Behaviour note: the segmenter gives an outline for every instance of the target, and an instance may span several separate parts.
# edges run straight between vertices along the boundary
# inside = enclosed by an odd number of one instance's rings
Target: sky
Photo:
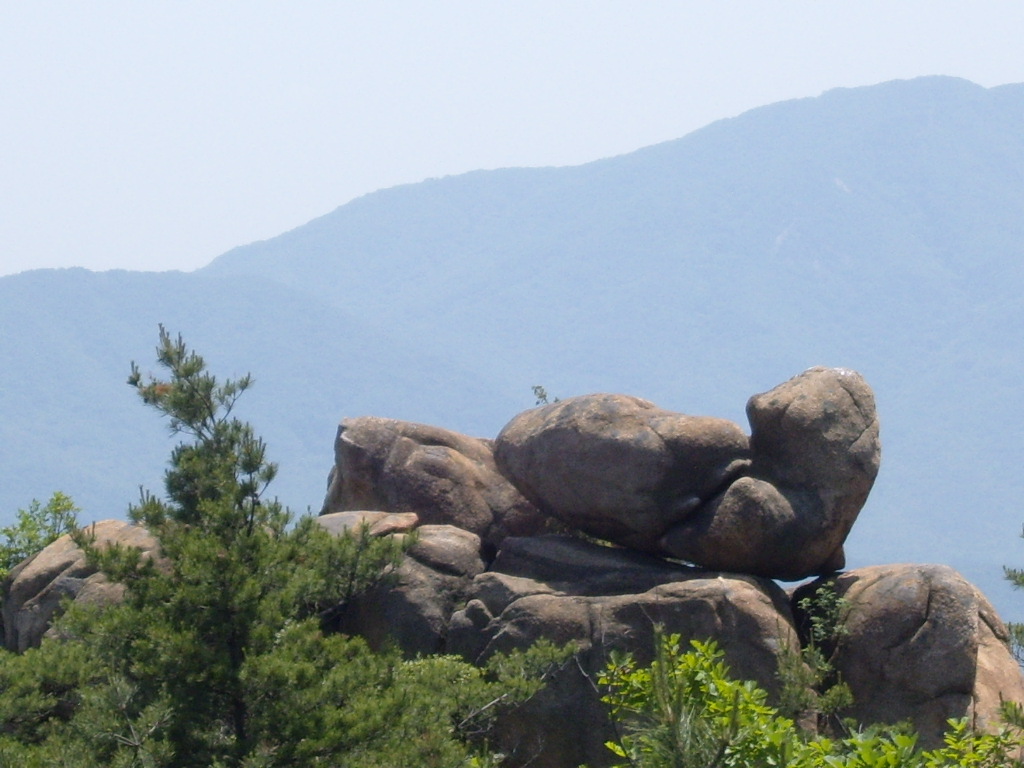
[[[580,1],[284,2],[209,0],[46,1],[0,3],[0,276],[36,268],[82,266],[92,269],[193,270],[233,247],[277,235],[374,190],[483,168],[580,164],[682,136],[705,125],[775,101],[818,95],[826,90],[936,74],[962,77],[987,87],[1024,80],[1024,4],[1016,0],[861,2],[624,2]]]

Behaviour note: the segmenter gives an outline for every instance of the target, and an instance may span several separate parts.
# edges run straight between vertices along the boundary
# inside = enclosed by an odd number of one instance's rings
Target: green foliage
[[[1012,654],[1019,665],[1024,666],[1024,623],[1007,622],[1007,627],[1009,635],[1009,646]]]
[[[538,385],[533,385],[532,390],[535,400],[535,405],[537,406],[546,405],[550,403],[556,403],[561,401],[556,396],[553,400],[549,400],[549,396],[544,386]]]
[[[1009,648],[1019,666],[1024,666],[1024,623],[1008,622],[1007,626],[1009,637]],[[1024,730],[1024,708],[1019,702],[1004,702],[1002,712],[1004,719],[1014,727]],[[1004,577],[1017,589],[1024,588],[1024,570],[1004,567]]]
[[[1010,649],[1019,664],[1024,665],[1024,624],[1018,623],[1008,623],[1008,627],[1010,638]],[[1012,586],[1017,589],[1024,588],[1024,570],[1006,567],[1004,567],[1004,577],[1011,582]]]
[[[763,768],[767,766],[794,768],[929,768],[1020,766],[1014,758],[1022,744],[1011,731],[983,735],[972,732],[964,721],[951,721],[944,747],[929,751],[917,750],[916,736],[893,728],[878,727],[840,739],[809,736],[767,702],[767,693],[751,682],[733,680],[715,643],[693,640],[685,651],[678,635],[658,638],[654,662],[645,667],[637,664],[630,655],[614,654],[600,682],[607,692],[603,698],[621,735],[607,746],[631,768]]]
[[[847,601],[838,595],[833,580],[827,580],[815,585],[811,593],[798,601],[797,606],[803,619],[804,631],[803,644],[799,654],[786,648],[780,653],[778,674],[781,685],[779,711],[798,722],[812,715],[815,719],[816,731],[827,732],[839,730],[841,724],[836,713],[852,705],[853,699],[850,689],[840,678],[833,663],[834,654],[840,641],[845,634],[844,617],[848,607]]]
[[[0,536],[4,540],[0,544],[0,581],[4,580],[15,566],[40,551],[53,541],[77,528],[77,515],[80,511],[69,497],[58,491],[53,494],[44,507],[38,500],[33,500],[27,509],[18,510],[16,521],[13,525],[0,528]]]
[[[73,713],[80,699],[80,690],[98,681],[89,649],[78,644],[63,644],[45,641],[40,648],[29,650],[23,654],[3,653],[0,668],[0,719],[3,734],[14,734],[20,742],[36,744],[45,740],[55,725],[59,725]]]
[[[83,529],[74,538],[107,577],[126,585],[122,603],[100,609],[74,603],[56,625],[61,638],[0,663],[0,765],[262,768],[274,766],[455,766],[476,760],[470,738],[485,739],[490,716],[533,692],[541,682],[523,677],[550,649],[540,648],[537,656],[511,657],[484,671],[449,657],[403,660],[397,653],[373,654],[362,640],[327,634],[322,629],[348,600],[392,574],[404,551],[396,539],[371,537],[366,528],[335,538],[309,517],[297,520],[264,492],[277,471],[250,426],[231,416],[238,397],[252,384],[249,377],[221,383],[207,371],[203,359],[161,328],[157,359],[169,374],[167,380],[144,378],[134,363],[129,381],[145,403],[167,417],[171,432],[190,438],[174,448],[165,478],[166,500],[147,493],[129,515],[158,538],[160,559],[145,558],[134,548],[95,545]]]
[[[603,700],[609,705],[611,717],[623,727],[619,742],[607,744],[615,754],[629,760],[629,765],[683,768],[708,768],[727,765],[785,765],[791,749],[792,721],[780,716],[767,703],[767,694],[752,682],[731,680],[715,642],[693,641],[689,652],[684,652],[678,634],[658,639],[654,660],[649,667],[639,667],[629,654],[613,653],[608,668],[598,683],[609,690]],[[756,762],[736,762],[739,756],[757,757]]]

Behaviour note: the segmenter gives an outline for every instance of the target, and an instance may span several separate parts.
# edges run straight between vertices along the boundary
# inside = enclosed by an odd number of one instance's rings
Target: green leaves
[[[790,768],[943,768],[995,768],[1021,764],[1015,760],[1023,745],[1019,732],[1005,730],[992,734],[973,732],[965,721],[950,721],[944,747],[930,751],[918,751],[916,735],[891,727],[878,726],[840,740],[804,735],[793,722],[767,703],[767,694],[753,683],[732,680],[716,643],[693,640],[685,651],[678,635],[657,638],[655,660],[647,667],[638,666],[630,655],[613,653],[600,683],[607,691],[603,698],[622,735],[607,747],[632,768],[763,768],[768,765]]]
[[[639,668],[630,655],[614,654],[606,673],[598,681],[609,690],[603,699],[610,707],[613,718],[624,726],[619,745],[611,745],[614,752],[638,765],[711,768],[731,764],[725,760],[751,751],[751,742],[756,741],[763,765],[771,765],[783,743],[774,734],[778,728],[792,727],[791,723],[766,705],[766,694],[752,683],[732,680],[722,659],[722,653],[714,642],[692,641],[688,651],[683,651],[678,634],[658,639],[654,661],[646,668]]]
[[[0,527],[0,581],[6,578],[12,569],[24,560],[40,551],[53,541],[77,528],[77,515],[80,511],[69,497],[57,490],[44,507],[38,500],[33,500],[28,508],[17,512],[16,522],[12,525]]]
[[[239,396],[252,385],[250,376],[221,382],[206,371],[204,360],[161,328],[157,357],[168,378],[143,377],[135,364],[129,380],[144,401],[168,418],[172,432],[193,438],[175,447],[166,477],[167,500],[146,495],[130,514],[158,537],[165,564],[159,568],[116,551],[91,551],[91,557],[109,574],[130,586],[124,607],[91,625],[94,638],[121,635],[127,640],[113,643],[119,654],[106,660],[115,673],[130,683],[144,706],[169,705],[165,732],[174,756],[167,765],[194,764],[197,759],[226,766],[291,764],[292,760],[316,761],[328,744],[340,749],[356,724],[343,722],[359,691],[380,692],[381,680],[393,677],[396,661],[373,657],[362,643],[323,636],[321,621],[393,571],[407,545],[395,539],[376,539],[364,527],[339,537],[330,535],[309,517],[293,523],[290,513],[263,496],[277,469],[266,457],[266,446],[251,427],[230,415]]]
[[[815,715],[818,732],[831,732],[842,728],[837,714],[853,705],[851,690],[841,679],[833,663],[834,654],[846,631],[844,622],[848,607],[847,601],[837,594],[834,579],[825,579],[812,585],[810,593],[797,602],[798,616],[802,619],[804,642],[799,652],[784,647],[779,655],[778,676],[781,686],[779,708],[787,716],[796,721]]]
[[[252,385],[251,377],[221,382],[207,372],[204,360],[161,328],[157,358],[167,378],[146,377],[133,363],[129,381],[144,402],[168,418],[172,433],[190,438],[173,449],[165,479],[165,498],[145,493],[129,515],[158,538],[159,554],[151,559],[128,547],[95,547],[84,529],[74,539],[106,577],[125,586],[123,602],[101,608],[73,604],[56,625],[62,640],[0,662],[0,765],[149,768],[270,768],[278,766],[491,766],[490,758],[473,754],[488,732],[494,714],[535,693],[551,664],[563,663],[567,652],[542,644],[530,652],[497,659],[484,671],[449,656],[404,660],[395,652],[374,654],[363,641],[323,632],[353,597],[391,577],[416,536],[375,538],[365,526],[334,537],[308,516],[298,520],[265,494],[277,471],[251,426],[231,416],[238,397]],[[20,553],[51,535],[66,502],[58,496],[45,511],[34,506],[11,535]]]

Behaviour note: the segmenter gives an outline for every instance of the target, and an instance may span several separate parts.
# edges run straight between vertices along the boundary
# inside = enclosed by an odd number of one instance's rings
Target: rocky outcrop
[[[819,582],[798,587],[790,598],[773,580],[828,574],[842,603],[832,662],[855,696],[848,715],[861,723],[910,721],[927,747],[939,743],[948,718],[965,717],[981,729],[993,726],[1002,700],[1024,701],[1024,681],[1007,645],[1007,630],[983,595],[952,570],[942,566],[880,566],[835,574],[844,564],[843,544],[872,486],[880,461],[878,421],[871,391],[858,373],[816,367],[748,401],[751,437],[726,420],[669,413],[644,400],[618,395],[589,395],[534,409],[514,418],[493,443],[426,426],[373,418],[347,419],[337,432],[335,464],[319,524],[335,535],[364,524],[374,536],[415,536],[400,565],[374,590],[338,607],[332,628],[363,636],[376,648],[393,642],[407,654],[454,653],[479,664],[498,653],[527,648],[541,638],[573,646],[575,653],[525,705],[501,717],[495,745],[509,756],[509,765],[543,768],[603,767],[613,762],[603,743],[613,735],[597,681],[613,650],[628,650],[643,661],[651,655],[656,627],[689,639],[716,639],[734,674],[775,691],[779,655],[799,650],[800,602]],[[89,570],[83,555],[66,536],[14,570],[4,589],[4,638],[8,648],[21,651],[39,642],[62,598],[116,600],[120,591]],[[96,525],[97,540],[123,542],[152,553],[154,542],[141,530],[113,520]],[[586,535],[550,534],[560,526]]]
[[[354,510],[381,510],[393,513],[416,513],[424,524],[453,525],[476,534],[492,549],[507,535],[534,535],[544,527],[546,518],[496,469],[490,442],[435,427],[372,417],[345,419],[338,430],[335,442],[335,461],[322,514]]]
[[[3,585],[3,638],[6,649],[19,652],[38,645],[51,626],[56,614],[66,599],[78,602],[103,603],[119,600],[123,592],[122,586],[111,583],[88,564],[84,551],[75,544],[69,535],[64,535],[13,569]],[[99,547],[115,544],[139,548],[145,556],[154,556],[156,540],[142,528],[117,520],[106,520],[93,525],[88,530]]]
[[[413,553],[402,568],[402,580],[362,603],[346,629],[370,636],[376,645],[393,638],[410,656],[427,651],[458,654],[478,664],[496,654],[527,648],[542,638],[576,647],[574,658],[554,673],[541,693],[501,719],[495,746],[510,756],[510,764],[554,768],[610,766],[613,756],[602,746],[613,734],[597,681],[613,649],[630,651],[642,661],[650,658],[656,626],[687,639],[716,639],[734,675],[776,692],[779,654],[800,651],[792,607],[819,584],[813,581],[788,597],[773,581],[758,577],[702,570],[622,548],[603,546],[564,535],[506,539],[490,567],[469,578],[474,568],[428,565]],[[836,594],[844,600],[833,663],[853,692],[855,705],[843,714],[865,726],[879,722],[910,722],[926,747],[939,746],[949,718],[966,718],[979,728],[996,727],[1001,701],[1024,701],[1024,681],[1007,645],[1007,630],[984,597],[949,567],[908,565],[865,567],[835,577]]]
[[[646,401],[621,395],[588,395],[555,403],[515,416],[494,442],[495,465],[536,509],[604,543],[564,535],[492,536],[493,549],[481,546],[482,560],[472,558],[473,540],[460,539],[448,561],[435,557],[436,566],[410,552],[398,583],[380,592],[353,614],[348,628],[382,641],[389,633],[410,655],[429,649],[458,654],[478,664],[496,653],[525,648],[541,638],[573,645],[578,651],[537,696],[502,720],[497,743],[515,765],[562,767],[610,765],[612,756],[602,745],[612,735],[596,681],[613,648],[649,655],[656,625],[688,638],[716,638],[735,674],[775,690],[778,655],[799,648],[793,609],[809,587],[798,590],[791,601],[769,577],[792,580],[838,571],[845,564],[843,545],[870,491],[880,464],[879,426],[871,390],[856,372],[840,369],[814,368],[749,401],[750,438],[729,421],[667,412]],[[910,721],[928,746],[938,742],[948,717],[967,717],[981,728],[993,725],[1000,700],[1024,701],[1020,671],[1006,646],[1006,629],[981,595],[950,569],[937,566],[888,566],[840,574],[835,584],[846,605],[833,662],[853,691],[856,703],[848,714],[861,723]],[[399,459],[417,448],[383,440],[392,447],[369,460],[340,444],[335,479],[348,477],[361,491],[348,493],[346,504],[369,503],[391,511],[438,515],[455,525],[458,491],[424,495],[414,462]],[[393,434],[416,434],[422,427],[388,425]],[[359,423],[344,422],[339,438]],[[339,493],[333,484],[325,509]]]
[[[784,592],[774,582],[753,577],[703,572],[623,549],[604,547],[568,537],[552,536],[527,539],[507,539],[490,570],[474,578],[465,608],[452,616],[446,650],[480,663],[495,653],[526,649],[542,638],[561,644],[570,642],[577,649],[572,661],[557,671],[540,694],[502,719],[497,746],[511,756],[514,764],[551,768],[608,765],[612,756],[603,744],[614,736],[597,682],[613,650],[628,651],[649,661],[656,628],[688,638],[717,638],[733,671],[774,691],[779,653],[784,649],[799,650]]]
[[[952,568],[939,565],[884,565],[860,569],[839,575],[835,581],[837,594],[847,602],[836,656],[836,667],[854,695],[854,706],[847,714],[862,723],[912,721],[924,746],[940,746],[949,719],[967,718],[977,728],[997,727],[1002,700],[1024,702],[1024,688],[1019,667],[1009,651],[1007,629],[987,599]]]
[[[857,372],[841,369],[813,368],[764,394],[753,397],[746,407],[753,431],[749,440],[737,425],[721,419],[670,413],[640,399],[617,395],[592,395],[573,398],[519,414],[502,430],[494,444],[498,467],[541,509],[574,529],[633,549],[677,558],[708,568],[793,580],[836,570],[845,564],[842,546],[872,486],[880,461],[879,430],[872,392]]]

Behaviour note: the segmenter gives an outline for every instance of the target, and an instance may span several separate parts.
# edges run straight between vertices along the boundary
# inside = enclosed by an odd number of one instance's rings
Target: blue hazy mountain
[[[847,546],[851,565],[908,560],[946,562],[963,571],[1012,615],[1015,599],[1001,581],[1001,565],[1024,563],[1024,543],[1016,538],[1024,518],[1015,431],[1024,421],[1018,389],[1023,376],[1024,84],[987,89],[953,78],[926,78],[829,93],[760,108],[663,144],[577,167],[483,171],[375,192],[274,239],[234,249],[195,274],[46,271],[0,279],[0,467],[0,504],[10,510],[60,487],[98,516],[120,513],[140,482],[155,487],[170,444],[156,419],[135,403],[123,381],[131,358],[150,365],[158,321],[183,334],[219,371],[255,373],[257,385],[243,407],[283,465],[278,492],[294,506],[319,505],[337,418],[368,413],[418,420],[491,436],[518,410],[533,405],[529,386],[540,383],[556,396],[614,390],[644,396],[667,408],[744,420],[745,399],[815,364],[861,370],[876,391],[882,422],[883,458],[879,480]]]

